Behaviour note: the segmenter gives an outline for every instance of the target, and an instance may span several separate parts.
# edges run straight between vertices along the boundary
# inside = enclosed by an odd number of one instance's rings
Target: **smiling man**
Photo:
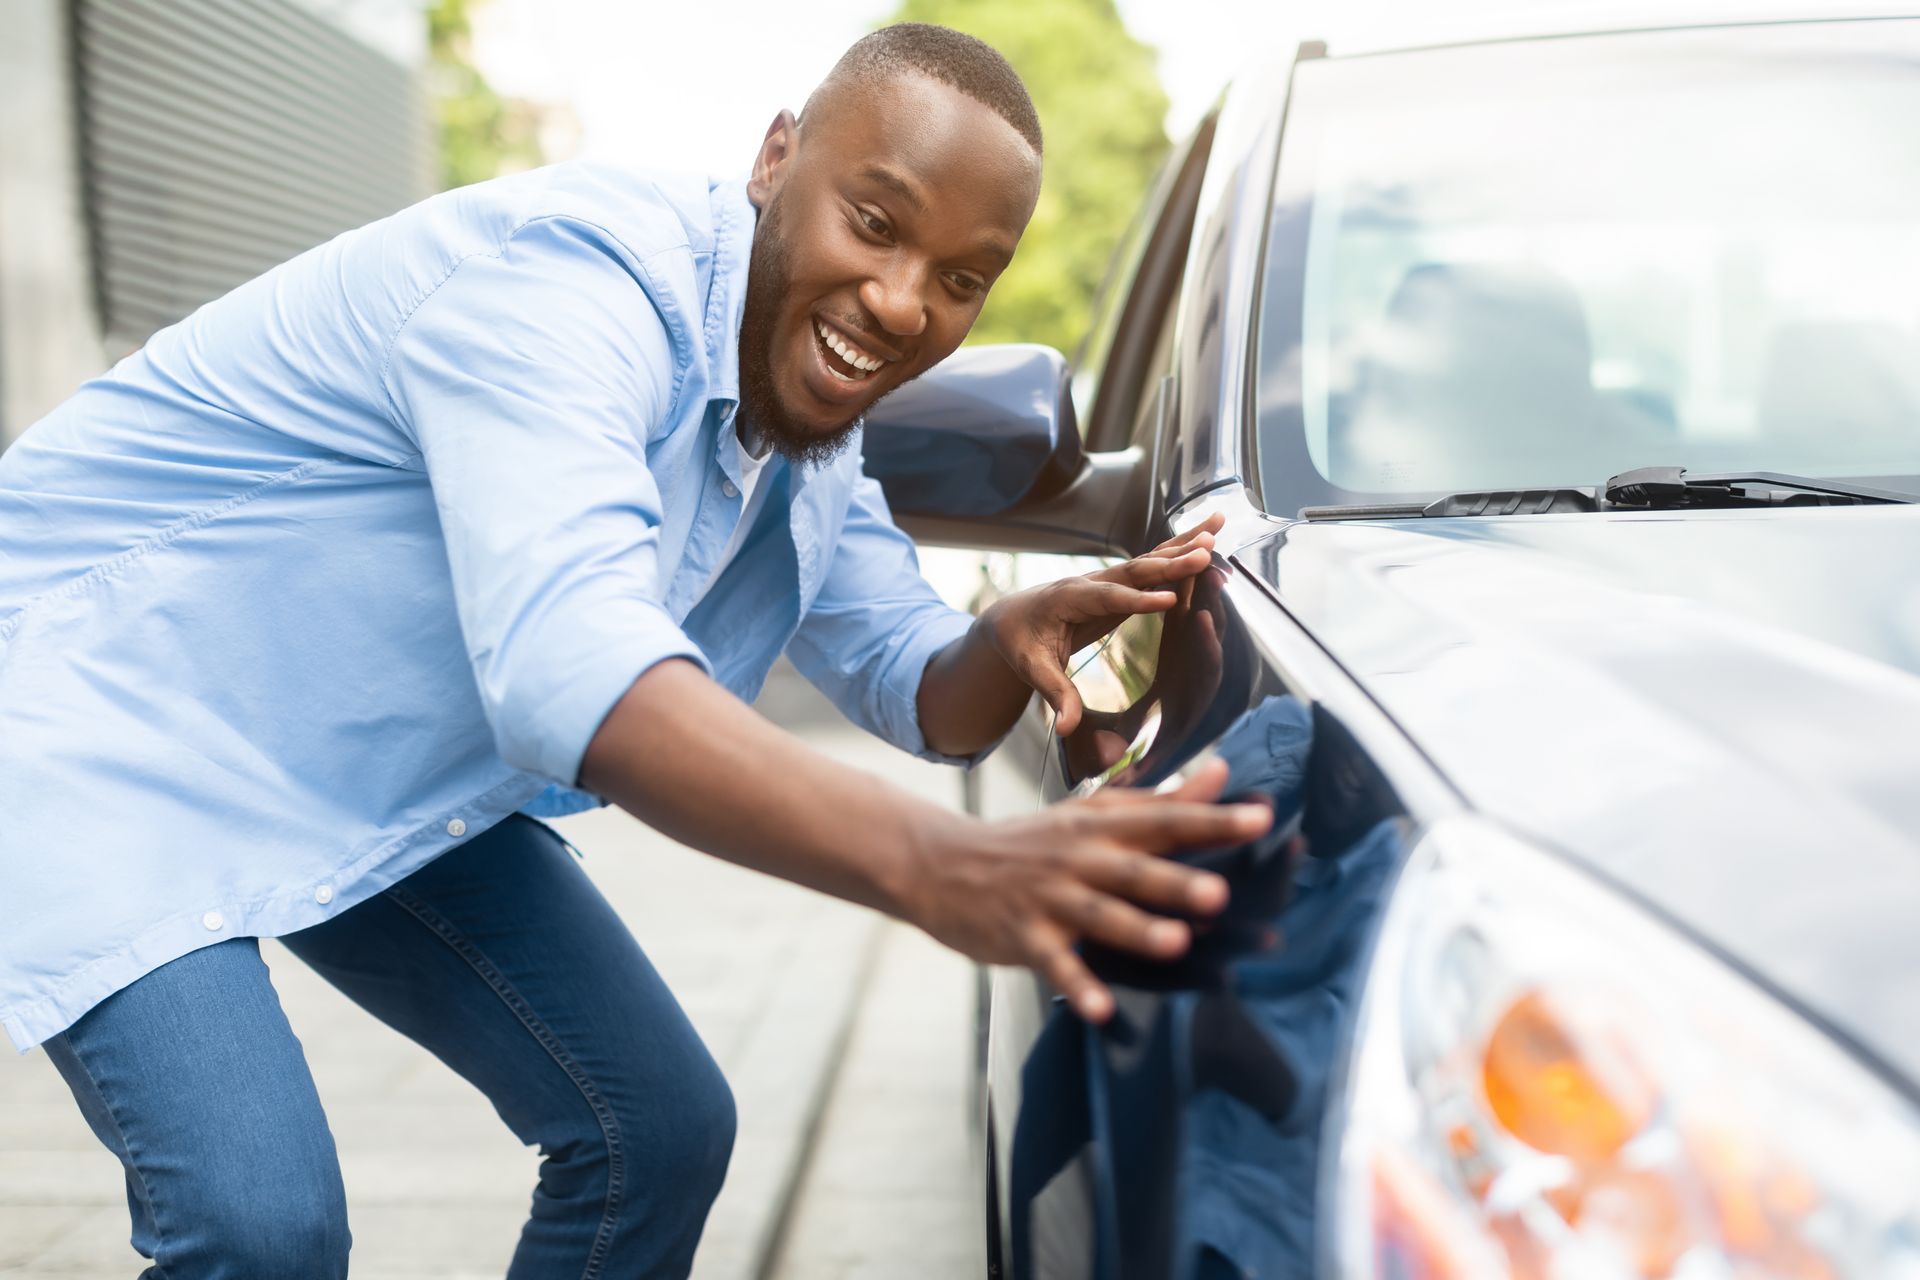
[[[343,1276],[349,1240],[337,1156],[298,1042],[280,1010],[255,940],[273,935],[371,1013],[425,1046],[486,1093],[512,1131],[545,1155],[512,1277],[682,1275],[731,1150],[733,1105],[715,1065],[635,941],[538,816],[611,800],[688,845],[888,912],[978,959],[1035,965],[1095,1020],[1111,1003],[1072,949],[1082,937],[1165,957],[1187,946],[1189,917],[1219,910],[1225,885],[1155,856],[1179,845],[1243,839],[1265,828],[1265,810],[1216,805],[1217,774],[1174,796],[1095,800],[999,826],[946,812],[820,756],[746,706],[782,650],[855,721],[911,753],[962,762],[992,747],[1037,686],[1070,730],[1081,712],[1063,669],[1067,655],[1135,611],[1164,609],[1208,560],[1206,530],[1121,567],[1004,598],[976,621],[938,603],[853,448],[863,409],[955,350],[1016,247],[1039,191],[1041,134],[1025,89],[993,50],[944,28],[898,25],[857,43],[804,108],[775,118],[744,185],[569,164],[448,193],[313,250],[165,330],[26,434],[0,464],[0,1019],[20,1049],[44,1043],[96,1133],[125,1165],[135,1244],[169,1278]]]

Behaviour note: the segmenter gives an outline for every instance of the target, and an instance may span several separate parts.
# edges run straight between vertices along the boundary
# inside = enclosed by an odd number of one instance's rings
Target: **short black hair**
[[[1015,128],[1038,156],[1042,151],[1042,132],[1038,116],[1024,82],[1000,53],[977,37],[935,24],[907,22],[882,27],[851,45],[807,103],[809,107],[826,87],[838,84],[872,84],[902,72],[917,72],[944,83],[989,107]]]

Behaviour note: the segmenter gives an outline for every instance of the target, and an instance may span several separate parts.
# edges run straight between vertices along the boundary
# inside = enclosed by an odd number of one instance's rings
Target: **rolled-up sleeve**
[[[706,658],[666,612],[657,550],[663,505],[645,453],[649,434],[665,420],[677,388],[672,340],[647,288],[645,267],[594,227],[568,218],[542,218],[521,226],[497,252],[468,257],[412,311],[392,343],[384,379],[398,419],[420,449],[442,525],[461,628],[486,714],[500,753],[508,763],[565,784],[574,784],[588,741],[625,690],[652,665],[677,656],[707,667]]]
[[[905,751],[936,762],[965,764],[975,757],[951,757],[928,749],[919,721],[917,695],[926,667],[933,656],[965,634],[972,624],[971,616],[947,606],[921,576],[912,541],[894,525],[878,484],[865,476],[857,484],[820,591],[786,651],[797,669],[857,724]]]

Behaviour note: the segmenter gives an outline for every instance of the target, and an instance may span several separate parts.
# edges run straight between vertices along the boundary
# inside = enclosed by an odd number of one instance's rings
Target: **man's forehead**
[[[972,204],[984,196],[1003,195],[1020,211],[1012,220],[1022,224],[1038,184],[1040,162],[1025,139],[992,108],[944,82],[916,72],[901,72],[873,81],[824,86],[809,103],[802,123],[803,147],[843,178],[867,182],[890,192],[918,212],[961,198]]]

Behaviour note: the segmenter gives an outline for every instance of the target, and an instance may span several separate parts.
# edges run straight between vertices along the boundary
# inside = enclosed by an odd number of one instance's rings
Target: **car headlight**
[[[1486,824],[1465,818],[1436,826],[1411,857],[1382,929],[1361,1011],[1344,1108],[1329,1138],[1335,1226],[1327,1237],[1333,1274],[1387,1280],[1598,1280],[1602,1277],[1674,1277],[1678,1280],[1920,1279],[1920,1113],[1832,1040],[1723,963],[1586,875]]]

